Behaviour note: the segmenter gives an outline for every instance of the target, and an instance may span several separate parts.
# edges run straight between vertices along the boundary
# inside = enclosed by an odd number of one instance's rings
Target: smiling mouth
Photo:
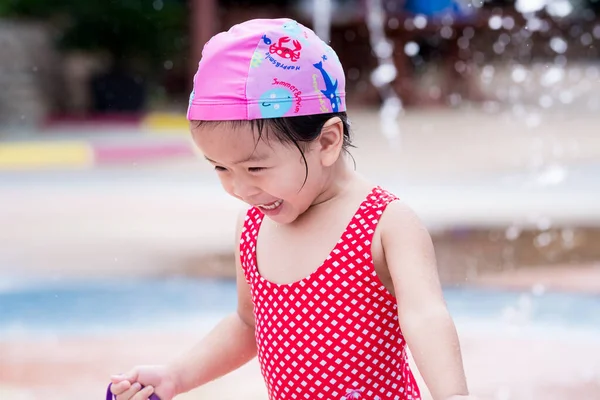
[[[256,206],[261,209],[270,211],[274,210],[278,208],[282,205],[283,201],[284,200],[278,200],[271,203],[269,203]]]

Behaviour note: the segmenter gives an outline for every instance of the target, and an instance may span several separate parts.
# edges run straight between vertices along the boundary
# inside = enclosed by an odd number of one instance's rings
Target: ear
[[[344,130],[342,121],[339,117],[335,117],[328,120],[324,125],[321,131],[319,138],[317,139],[320,147],[320,156],[322,165],[326,167],[331,166],[338,160],[343,147],[344,137]]]

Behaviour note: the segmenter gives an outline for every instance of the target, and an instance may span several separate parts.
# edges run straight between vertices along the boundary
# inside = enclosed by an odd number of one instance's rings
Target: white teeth
[[[262,205],[258,205],[258,207],[267,210],[273,210],[279,207],[283,202],[283,200],[278,200],[272,203]]]

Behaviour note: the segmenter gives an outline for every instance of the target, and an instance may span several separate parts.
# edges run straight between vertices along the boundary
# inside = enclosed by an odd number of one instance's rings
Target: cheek
[[[293,178],[296,184],[301,185],[304,181],[306,177],[311,175],[310,173],[313,169],[311,165],[311,160],[306,154],[306,160],[303,159],[299,154],[295,153],[290,157],[290,161],[287,166],[288,170],[288,175]]]
[[[228,175],[218,173],[217,175],[221,184],[222,188],[229,194],[235,197],[237,197],[234,193],[233,186],[233,182]]]
[[[277,180],[281,188],[286,190],[294,195],[306,191],[313,183],[319,179],[319,166],[317,162],[316,164],[306,155],[306,165],[302,158],[297,154],[294,154],[289,163],[288,163],[277,172]]]

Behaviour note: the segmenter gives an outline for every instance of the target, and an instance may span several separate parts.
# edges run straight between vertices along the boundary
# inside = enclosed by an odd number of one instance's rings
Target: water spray
[[[397,70],[393,58],[394,45],[385,35],[385,12],[381,0],[366,0],[367,20],[367,25],[369,32],[371,46],[378,62],[378,67],[371,73],[371,82],[377,88],[383,101],[383,105],[380,109],[380,118],[382,126],[382,131],[385,137],[393,144],[398,144],[401,137],[401,133],[398,118],[403,111],[403,105],[401,100],[391,84],[395,79],[397,75]]]

